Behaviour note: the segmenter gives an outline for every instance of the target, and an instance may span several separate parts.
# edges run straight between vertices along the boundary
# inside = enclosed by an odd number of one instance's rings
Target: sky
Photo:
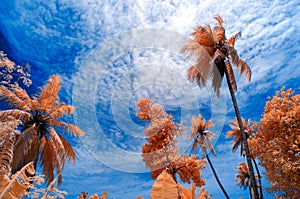
[[[234,177],[237,164],[244,159],[231,152],[231,141],[224,138],[229,124],[234,117],[233,107],[224,80],[219,99],[213,92],[209,85],[200,90],[197,85],[189,83],[186,78],[186,70],[192,63],[186,60],[180,49],[196,26],[217,23],[213,18],[217,14],[223,17],[227,37],[240,31],[242,35],[235,46],[241,58],[247,62],[253,72],[250,83],[236,73],[238,88],[236,94],[242,117],[259,121],[268,96],[274,95],[275,91],[284,86],[295,90],[299,88],[300,40],[300,3],[296,0],[263,0],[259,1],[231,0],[167,1],[155,0],[139,1],[55,0],[51,1],[33,0],[2,0],[0,7],[0,49],[18,64],[30,63],[33,84],[27,91],[33,94],[39,91],[39,87],[45,84],[50,75],[60,74],[62,78],[61,100],[76,107],[74,115],[69,121],[80,127],[87,134],[81,138],[75,138],[65,135],[76,151],[78,158],[74,164],[66,164],[63,174],[63,183],[60,188],[68,192],[67,198],[75,198],[83,191],[100,194],[105,190],[109,190],[109,198],[134,198],[139,195],[149,199],[151,187],[154,182],[149,176],[149,171],[142,162],[140,154],[141,147],[145,142],[143,132],[147,125],[135,117],[137,99],[149,96],[164,107],[167,112],[174,115],[176,121],[182,121],[188,134],[191,117],[202,113],[206,119],[212,118],[215,125],[212,131],[217,135],[213,141],[218,157],[211,157],[219,176],[231,198],[248,198],[248,192],[236,186]],[[215,198],[223,198],[222,194],[213,177],[209,167],[203,171],[207,191]],[[178,141],[182,152],[188,149],[190,143],[184,137]],[[264,179],[264,186],[269,186]],[[266,198],[273,198],[266,193]]]

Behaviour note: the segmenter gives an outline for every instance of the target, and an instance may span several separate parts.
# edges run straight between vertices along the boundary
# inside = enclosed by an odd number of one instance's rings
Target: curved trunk
[[[241,131],[242,139],[242,146],[244,147],[244,151],[246,152],[247,165],[248,165],[250,177],[251,187],[253,188],[254,196],[255,199],[259,199],[260,198],[259,195],[253,169],[252,162],[248,145],[246,134],[243,127],[242,122],[242,121],[239,110],[234,92],[231,84],[230,81],[228,72],[226,68],[224,60],[220,63],[223,65],[225,72],[227,83],[230,93],[234,108],[236,115],[237,120]]]
[[[263,192],[262,187],[261,178],[258,166],[254,158],[252,158],[252,160],[255,166],[258,177],[259,188],[260,194],[260,198],[263,199]]]
[[[207,159],[211,169],[214,175],[215,179],[216,179],[219,186],[227,199],[229,199],[229,197],[226,191],[222,185],[222,184],[219,179],[215,170],[212,164],[208,155],[207,153],[206,155],[206,159]]]

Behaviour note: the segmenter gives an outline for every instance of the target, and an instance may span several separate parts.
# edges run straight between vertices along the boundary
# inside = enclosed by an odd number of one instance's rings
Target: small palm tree
[[[231,130],[227,131],[226,136],[226,138],[233,138],[233,145],[232,149],[234,153],[239,146],[241,146],[241,152],[244,152],[242,142],[242,137],[241,130],[238,123],[237,119],[234,119],[232,122],[232,124],[229,124]],[[253,126],[250,126],[251,122],[251,120],[248,120],[247,124],[244,118],[242,118],[242,122],[244,130],[246,133],[247,139],[250,135],[250,134],[254,132],[254,130]],[[244,153],[243,155],[245,155]]]
[[[27,93],[27,92],[19,87],[13,87],[9,89],[4,86],[0,86],[0,100],[7,100],[13,109],[11,110],[5,110],[0,112],[0,122],[9,116],[22,121],[21,134],[17,136],[14,148],[14,155],[12,165],[12,172],[15,173],[32,160],[35,168],[39,159],[48,184],[54,180],[54,170],[56,170],[59,185],[62,181],[62,172],[66,158],[71,162],[75,162],[76,156],[75,152],[69,142],[55,129],[63,127],[67,131],[71,133],[75,136],[82,136],[83,132],[77,126],[59,120],[63,115],[70,116],[75,108],[59,102],[58,93],[60,89],[60,78],[57,74],[49,78],[47,85],[43,87],[40,93],[31,98]]]
[[[233,153],[241,144],[241,153],[244,152],[242,142],[241,130],[239,127],[239,125],[237,119],[236,119],[232,121],[234,123],[229,125],[231,128],[231,130],[227,131],[226,138],[233,138],[233,148],[232,146]],[[247,138],[253,134],[254,133],[254,129],[257,125],[255,121],[253,124],[252,126],[250,118],[246,124],[246,122],[244,118],[242,118],[242,124],[247,136]],[[263,199],[263,193],[262,188],[261,177],[258,166],[252,155],[251,157],[253,162],[257,173],[258,180],[258,184],[260,196]]]
[[[205,156],[208,161],[209,164],[216,179],[218,184],[226,197],[226,198],[230,198],[229,197],[227,193],[219,179],[212,163],[210,159],[208,154],[207,149],[211,150],[214,155],[216,155],[216,153],[212,145],[210,140],[214,137],[214,134],[207,130],[213,126],[212,121],[213,120],[208,120],[206,123],[201,114],[200,115],[199,113],[198,118],[192,117],[192,121],[191,122],[192,126],[191,128],[192,134],[189,135],[189,139],[193,139],[192,151],[196,151],[198,147],[200,147]]]
[[[196,58],[196,64],[190,67],[187,74],[189,80],[198,84],[200,88],[206,85],[209,80],[211,80],[213,89],[219,97],[220,93],[220,87],[225,73],[227,83],[231,96],[236,115],[242,134],[242,140],[246,155],[248,167],[249,167],[251,179],[251,183],[253,186],[255,197],[259,198],[258,190],[256,184],[246,136],[244,131],[240,114],[234,92],[237,90],[237,86],[232,66],[232,64],[238,69],[240,73],[244,75],[249,82],[251,78],[251,71],[248,65],[239,57],[235,48],[234,47],[235,41],[241,36],[240,32],[227,39],[225,35],[225,30],[223,26],[223,20],[220,16],[216,16],[217,25],[212,28],[208,25],[197,27],[192,34],[192,39],[188,40],[186,45],[183,46],[182,51],[187,53],[188,59]]]
[[[237,168],[238,168],[238,174],[236,174],[235,178],[237,182],[237,185],[244,188],[245,189],[249,188],[250,186],[250,179],[249,170],[246,164],[247,163],[241,162],[240,162]]]

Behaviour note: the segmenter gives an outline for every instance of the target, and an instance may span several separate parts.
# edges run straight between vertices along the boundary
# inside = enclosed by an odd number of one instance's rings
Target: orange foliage
[[[57,75],[53,75],[48,79],[48,84],[41,89],[41,92],[33,97],[30,97],[26,91],[18,86],[7,87],[0,84],[0,100],[5,100],[15,109],[9,110],[4,110],[0,112],[0,120],[1,122],[5,121],[7,117],[12,117],[22,122],[21,135],[17,137],[16,142],[14,145],[14,152],[13,161],[11,165],[12,169],[12,173],[14,173],[21,169],[24,165],[32,161],[36,169],[36,167],[39,160],[40,162],[48,185],[55,177],[54,171],[56,171],[58,180],[58,184],[62,184],[62,171],[66,160],[73,162],[75,161],[76,157],[75,151],[70,144],[56,129],[63,127],[66,131],[71,133],[75,136],[82,136],[84,133],[77,126],[59,120],[64,116],[70,116],[74,110],[74,106],[70,106],[60,102],[58,94],[60,87],[61,78]]]
[[[217,95],[220,95],[220,87],[226,68],[229,75],[229,81],[235,91],[237,90],[237,86],[231,64],[233,64],[239,72],[245,76],[249,82],[251,78],[251,71],[248,65],[241,59],[240,59],[234,46],[236,40],[241,36],[240,32],[234,35],[227,40],[225,34],[225,30],[223,26],[223,19],[219,16],[215,16],[217,23],[212,29],[209,25],[201,26],[197,27],[191,35],[192,36],[182,48],[183,52],[187,53],[187,59],[195,59],[195,65],[190,66],[187,72],[188,80],[195,82],[201,87],[205,86],[208,80],[212,80],[212,85]],[[224,62],[225,58],[227,61],[225,66]]]
[[[212,195],[207,192],[205,188],[200,188],[198,196],[196,193],[196,187],[193,183],[192,185],[191,183],[190,188],[191,189],[183,187],[180,186],[181,195],[181,199],[212,199]]]
[[[242,142],[242,137],[241,132],[237,119],[235,119],[231,122],[234,124],[229,124],[231,130],[227,131],[226,136],[226,138],[233,138],[233,145],[232,149],[233,153],[241,144]],[[253,122],[249,119],[247,123],[246,122],[244,118],[242,118],[242,122],[244,130],[246,134],[247,138],[253,134],[256,127],[257,127],[257,123],[256,122],[252,123]]]
[[[296,95],[293,95],[293,90],[290,89],[285,92],[284,88],[279,91],[277,91],[275,96],[266,103],[263,116],[260,122],[256,136],[249,141],[251,153],[259,159],[260,163],[266,170],[265,174],[272,187],[268,190],[284,198],[300,198],[300,94]]]
[[[177,183],[176,176],[177,173],[183,182],[191,183],[192,180],[197,186],[205,185],[205,181],[201,179],[200,170],[205,168],[204,164],[205,160],[197,160],[195,156],[190,156],[180,155],[178,147],[176,146],[177,138],[182,134],[183,130],[182,124],[178,124],[173,121],[173,115],[168,114],[164,111],[162,106],[156,104],[148,98],[143,98],[138,102],[139,112],[136,114],[143,120],[150,121],[151,125],[143,132],[146,137],[147,143],[142,146],[142,154],[143,160],[147,167],[151,168],[151,178],[157,178],[162,171],[166,170],[174,179]]]

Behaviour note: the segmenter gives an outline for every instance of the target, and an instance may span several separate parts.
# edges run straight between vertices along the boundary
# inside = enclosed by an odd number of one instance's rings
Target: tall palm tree
[[[249,82],[251,78],[251,71],[248,65],[241,59],[240,59],[234,46],[236,40],[241,36],[240,32],[227,39],[225,35],[225,30],[223,26],[223,20],[220,16],[216,16],[217,25],[212,28],[208,25],[197,27],[192,34],[193,38],[188,40],[186,44],[182,47],[183,52],[186,52],[189,59],[196,58],[196,64],[192,66],[188,69],[188,79],[192,82],[197,82],[200,88],[206,85],[209,79],[211,80],[213,89],[219,97],[220,93],[220,89],[223,78],[225,76],[237,118],[242,134],[242,140],[250,173],[252,187],[253,187],[255,198],[259,198],[258,190],[256,184],[246,136],[243,127],[241,117],[234,92],[237,90],[237,86],[232,68],[232,64],[238,69],[240,73],[244,75]]]
[[[212,163],[209,157],[207,150],[208,148],[215,155],[217,154],[216,153],[210,141],[214,136],[212,132],[211,132],[207,130],[213,126],[211,119],[210,121],[209,119],[206,123],[201,114],[200,115],[199,113],[198,118],[192,117],[192,121],[191,122],[192,126],[191,129],[192,133],[189,135],[189,139],[192,139],[193,141],[192,149],[193,151],[197,150],[198,147],[200,147],[205,156],[208,161],[209,164],[216,179],[218,184],[223,192],[226,198],[229,199],[229,197],[227,193],[219,179]]]
[[[0,121],[9,116],[22,121],[21,134],[17,135],[14,147],[14,155],[12,163],[12,173],[16,172],[29,162],[33,161],[34,167],[36,168],[38,160],[40,160],[46,180],[48,184],[54,179],[54,170],[56,170],[59,185],[62,181],[62,172],[66,158],[70,162],[75,162],[76,156],[75,151],[65,138],[61,134],[56,131],[59,128],[71,133],[75,136],[82,136],[83,134],[79,127],[69,123],[58,120],[63,116],[70,116],[75,108],[59,102],[58,93],[60,89],[60,78],[57,74],[49,78],[47,85],[42,88],[40,93],[31,98],[26,91],[19,87],[13,87],[9,89],[4,86],[0,86],[0,100],[5,100],[15,109],[0,111]]]
[[[241,144],[241,151],[242,153],[243,149],[241,131],[239,127],[237,119],[234,119],[232,124],[229,125],[231,129],[232,130],[227,131],[226,136],[226,138],[233,138],[233,148],[232,146],[233,153]],[[248,139],[249,135],[250,137],[253,132],[254,134],[254,129],[256,126],[256,124],[255,121],[253,125],[251,125],[251,120],[248,120],[247,124],[244,118],[242,118],[243,127],[246,133]],[[258,166],[253,156],[251,156],[251,158],[253,162],[257,173],[258,183],[260,198],[263,199],[263,193],[262,188],[261,177]]]

